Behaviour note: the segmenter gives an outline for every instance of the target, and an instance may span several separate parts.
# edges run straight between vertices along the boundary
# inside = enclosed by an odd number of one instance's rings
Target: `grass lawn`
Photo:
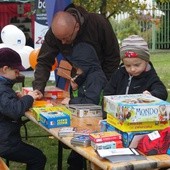
[[[48,137],[47,138],[48,134],[42,129],[33,123],[32,122],[28,122],[27,125],[28,130],[28,134],[29,136],[38,135],[45,135],[46,137],[31,138],[28,138],[27,142],[39,148],[44,152],[47,157],[47,161],[46,168],[45,170],[53,170],[57,169],[57,153],[58,149],[57,146],[58,141],[57,140],[52,138],[53,137]],[[152,53],[151,56],[151,60],[160,78],[164,83],[167,88],[168,92],[170,92],[170,50],[169,53]],[[23,164],[18,163],[10,162],[10,169],[13,170],[25,170],[25,165]],[[67,168],[67,163],[66,161],[69,154],[70,150],[65,150],[64,148],[63,169],[64,170],[68,169]],[[25,81],[26,86],[31,86],[32,79],[30,78],[26,78],[26,83]],[[170,101],[170,95],[168,98],[168,101]],[[23,130],[22,128],[22,133],[24,137],[24,135]]]

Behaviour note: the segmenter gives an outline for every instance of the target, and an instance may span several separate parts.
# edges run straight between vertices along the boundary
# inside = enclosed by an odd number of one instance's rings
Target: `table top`
[[[38,122],[36,120],[32,115],[32,114],[30,111],[26,112],[26,116],[32,121],[44,129],[56,138],[80,154],[84,157],[92,162],[99,167],[104,170],[123,170],[132,169],[132,166],[134,170],[143,169],[143,170],[150,169],[148,170],[159,168],[163,168],[170,167],[170,156],[166,154],[162,155],[147,156],[146,158],[148,158],[146,160],[134,161],[130,161],[118,163],[112,163],[106,159],[100,158],[93,148],[90,146],[86,147],[78,146],[73,146],[70,142],[70,141],[72,137],[59,137],[58,134],[59,128],[56,128],[48,129],[43,126]],[[99,122],[102,118],[100,117],[80,118],[72,115],[71,124],[72,127],[76,127],[80,129],[87,129],[98,130],[100,129]]]

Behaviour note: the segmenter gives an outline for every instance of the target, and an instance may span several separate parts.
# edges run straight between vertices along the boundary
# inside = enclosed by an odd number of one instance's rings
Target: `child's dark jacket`
[[[131,81],[129,85],[129,89],[128,94],[135,94],[142,93],[146,90],[150,92],[153,96],[157,97],[163,100],[166,100],[168,95],[166,88],[162,82],[159,78],[151,62],[150,63],[151,69],[148,71],[144,72],[140,75],[138,76],[132,77]],[[104,91],[104,95],[119,95],[124,94],[126,93],[126,89],[128,85],[129,81],[129,75],[126,70],[124,66],[122,65],[112,76],[109,82],[105,88]]]
[[[10,80],[3,77],[0,77],[0,155],[11,148],[15,147],[21,140],[20,131],[21,121],[21,117],[24,116],[25,112],[32,106],[34,100],[33,99],[31,96],[27,95],[19,99],[16,94],[14,90],[12,89],[14,82]]]
[[[80,43],[74,47],[72,55],[68,58],[71,63],[77,67],[83,70],[83,74],[79,76],[78,77],[75,81],[79,85],[78,92],[78,97],[73,97],[73,95],[71,95],[70,105],[71,104],[99,104],[101,94],[107,82],[107,79],[100,65],[100,63],[95,50],[92,46],[86,43]]]

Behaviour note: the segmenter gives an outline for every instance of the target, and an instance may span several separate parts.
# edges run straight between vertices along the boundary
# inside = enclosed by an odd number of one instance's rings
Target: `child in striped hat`
[[[150,94],[154,96],[163,100],[166,100],[168,95],[167,91],[165,86],[158,76],[151,62],[150,61],[150,55],[148,46],[146,41],[141,37],[137,35],[132,35],[122,41],[122,45],[120,49],[120,53],[121,59],[123,63],[120,66],[118,70],[114,72],[110,80],[104,89],[104,96],[111,95],[135,94],[143,93],[146,94]],[[105,118],[107,114],[103,113],[103,118]]]

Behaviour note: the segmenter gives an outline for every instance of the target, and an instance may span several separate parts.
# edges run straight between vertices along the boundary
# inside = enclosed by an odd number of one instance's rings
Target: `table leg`
[[[58,142],[58,165],[57,163],[58,167],[57,170],[62,170],[62,163],[63,149],[62,144],[59,140]]]

